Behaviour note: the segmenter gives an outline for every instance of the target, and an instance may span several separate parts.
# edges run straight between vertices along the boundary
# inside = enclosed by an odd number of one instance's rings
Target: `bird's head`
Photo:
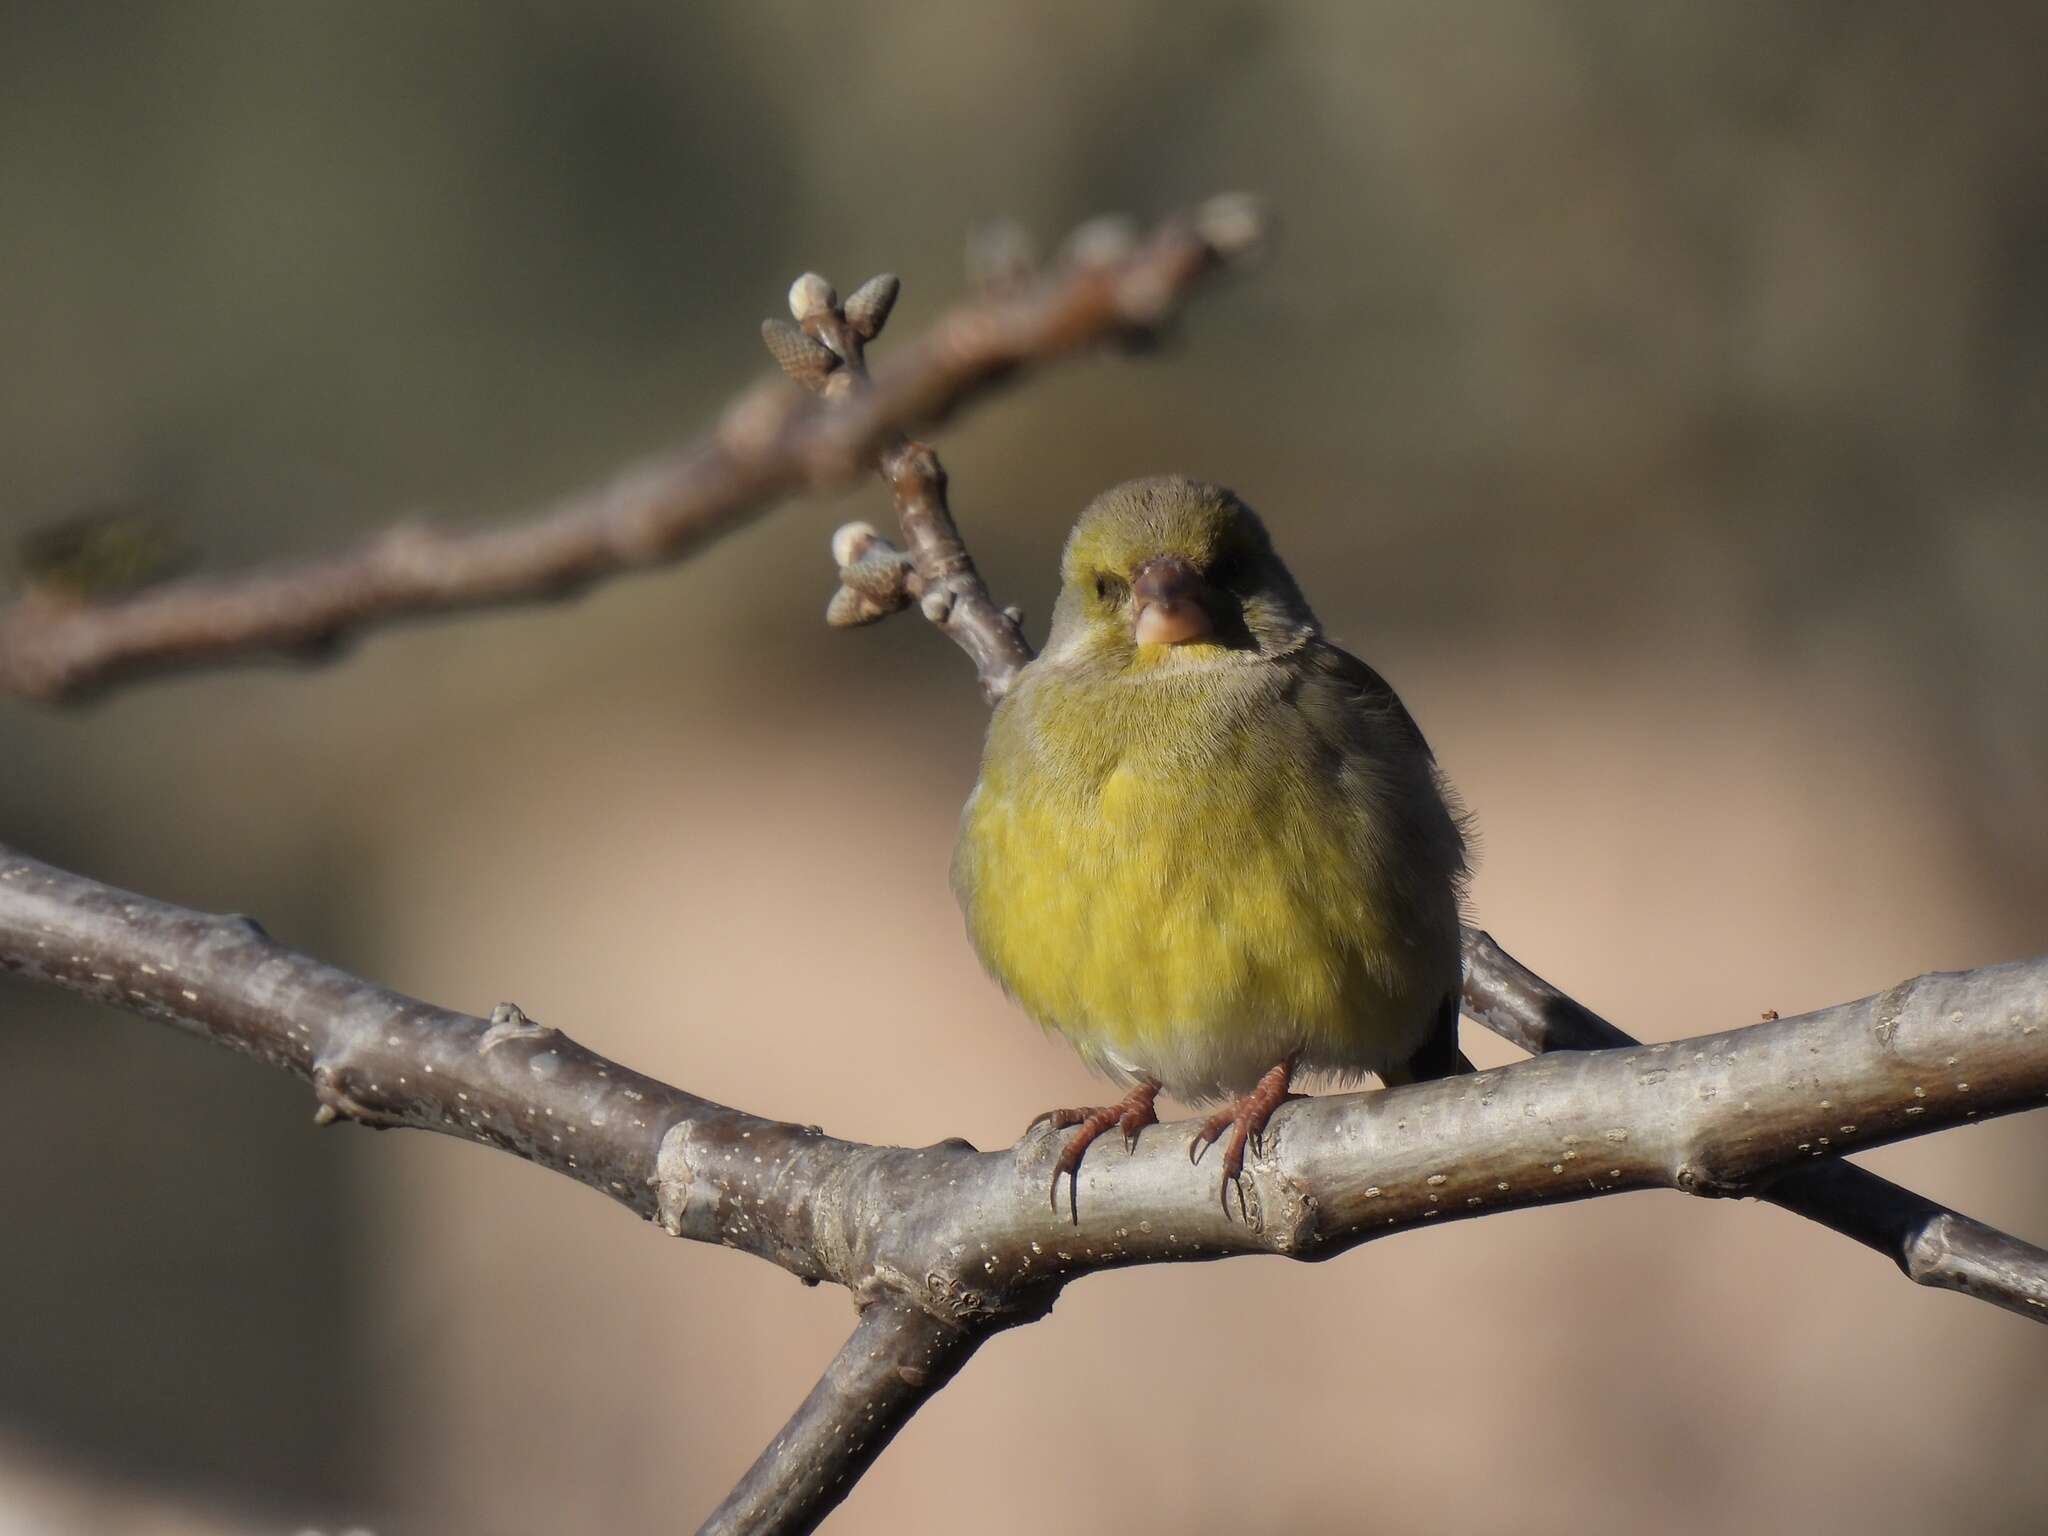
[[[1128,666],[1215,660],[1246,652],[1272,657],[1293,650],[1316,631],[1316,621],[1256,514],[1227,489],[1175,475],[1129,481],[1102,494],[1085,510],[1066,544],[1048,655]]]

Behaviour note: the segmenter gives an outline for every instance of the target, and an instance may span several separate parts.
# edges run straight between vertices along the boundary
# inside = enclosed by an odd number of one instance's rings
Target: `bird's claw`
[[[1292,1095],[1288,1090],[1295,1059],[1291,1057],[1266,1073],[1251,1092],[1237,1097],[1208,1117],[1189,1143],[1190,1162],[1199,1165],[1202,1157],[1229,1129],[1232,1133],[1224,1148],[1220,1197],[1225,1218],[1229,1220],[1229,1194],[1235,1186],[1242,1218],[1251,1225],[1243,1174],[1246,1151],[1259,1158],[1266,1156],[1268,1123],[1274,1111]]]
[[[1053,1130],[1063,1129],[1080,1123],[1087,1117],[1088,1111],[1064,1108],[1043,1111],[1027,1124],[1026,1135],[1041,1125],[1049,1125]]]
[[[1237,1191],[1240,1210],[1240,1219],[1249,1227],[1252,1223],[1247,1204],[1242,1174],[1238,1173],[1227,1173],[1221,1183],[1220,1192],[1220,1201],[1222,1212],[1227,1222],[1230,1218],[1229,1207],[1229,1195],[1233,1188]]]
[[[1156,1116],[1149,1113],[1142,1117],[1133,1111],[1127,1111],[1119,1118],[1118,1125],[1126,1147],[1127,1154],[1135,1152],[1140,1131],[1148,1124],[1157,1124]]]
[[[1056,1130],[1079,1127],[1054,1164],[1050,1190],[1050,1209],[1058,1214],[1058,1184],[1063,1174],[1069,1182],[1071,1220],[1078,1226],[1078,1168],[1089,1146],[1112,1126],[1121,1131],[1128,1152],[1134,1152],[1143,1127],[1158,1123],[1154,1103],[1160,1086],[1155,1083],[1140,1083],[1115,1104],[1091,1109],[1059,1109],[1045,1112],[1034,1118],[1026,1132],[1044,1123]]]

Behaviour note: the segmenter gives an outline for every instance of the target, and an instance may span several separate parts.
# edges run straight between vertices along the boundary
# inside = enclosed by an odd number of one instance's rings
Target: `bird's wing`
[[[1443,990],[1423,993],[1433,1013],[1433,1025],[1410,1059],[1380,1074],[1390,1086],[1473,1070],[1458,1048],[1460,907],[1467,874],[1469,824],[1412,716],[1389,684],[1369,665],[1333,645],[1316,641],[1299,656],[1297,701],[1311,728],[1341,764],[1338,781],[1346,790],[1352,813],[1351,834],[1358,859],[1381,872],[1381,899],[1396,912],[1408,943],[1431,957],[1424,965]]]
[[[1351,727],[1399,747],[1419,749],[1430,762],[1434,761],[1424,736],[1393,688],[1371,666],[1335,645],[1320,641],[1312,643],[1299,654],[1304,707],[1327,723],[1333,715]]]

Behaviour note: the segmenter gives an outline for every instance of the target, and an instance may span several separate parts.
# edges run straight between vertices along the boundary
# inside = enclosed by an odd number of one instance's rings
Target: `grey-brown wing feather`
[[[1424,942],[1439,951],[1445,986],[1428,1038],[1406,1065],[1385,1077],[1389,1084],[1433,1079],[1475,1070],[1459,1049],[1460,923],[1467,871],[1466,821],[1417,724],[1392,687],[1369,665],[1335,646],[1317,642],[1302,654],[1298,703],[1320,735],[1343,758],[1346,772],[1371,774],[1383,824],[1370,829],[1369,840],[1382,846],[1360,848],[1360,857],[1373,857],[1398,874],[1395,891]]]

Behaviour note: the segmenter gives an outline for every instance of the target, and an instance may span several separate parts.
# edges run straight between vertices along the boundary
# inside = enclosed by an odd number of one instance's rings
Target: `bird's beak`
[[[1205,639],[1213,634],[1214,624],[1202,601],[1207,587],[1192,563],[1178,556],[1158,556],[1141,563],[1134,574],[1131,588],[1135,607],[1134,638],[1139,645],[1159,644],[1177,645]]]

